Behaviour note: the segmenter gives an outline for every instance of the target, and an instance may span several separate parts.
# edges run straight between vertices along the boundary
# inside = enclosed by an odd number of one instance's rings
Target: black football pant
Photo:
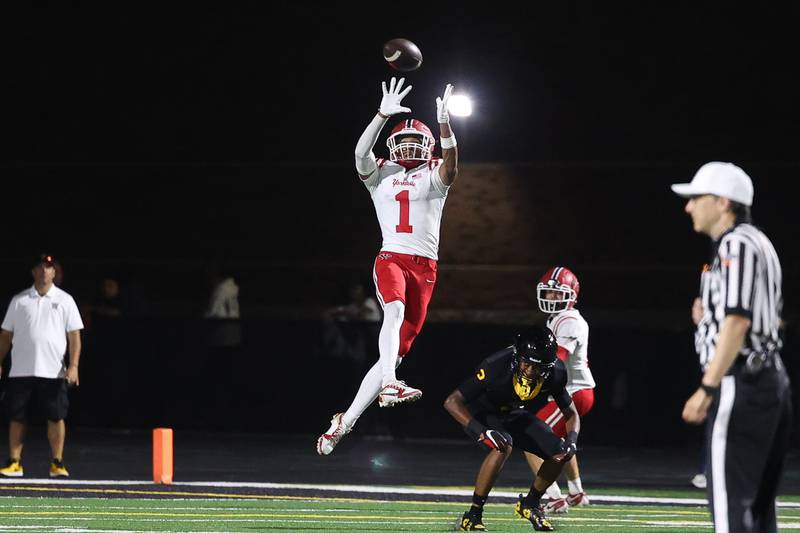
[[[468,408],[473,416],[488,428],[505,431],[511,435],[514,448],[528,452],[533,453],[543,459],[550,459],[555,455],[564,451],[562,439],[554,433],[552,429],[544,422],[538,419],[535,414],[524,409],[518,409],[502,415],[490,412],[482,412],[469,404]]]
[[[775,499],[783,468],[784,459],[789,446],[791,419],[791,394],[789,380],[779,356],[757,373],[751,373],[742,365],[735,366],[733,373],[723,378],[719,395],[714,404],[709,419],[707,468],[709,477],[707,491],[716,533],[777,532]]]

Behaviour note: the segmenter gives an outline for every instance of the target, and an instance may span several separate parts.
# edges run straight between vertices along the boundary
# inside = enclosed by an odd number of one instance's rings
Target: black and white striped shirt
[[[695,333],[695,344],[701,367],[705,370],[714,357],[719,330],[726,315],[733,314],[750,318],[752,323],[738,357],[746,357],[753,353],[766,353],[779,350],[781,345],[779,330],[782,307],[782,275],[780,262],[772,244],[763,232],[747,222],[734,226],[715,241],[711,264],[704,267],[700,287],[704,313]]]

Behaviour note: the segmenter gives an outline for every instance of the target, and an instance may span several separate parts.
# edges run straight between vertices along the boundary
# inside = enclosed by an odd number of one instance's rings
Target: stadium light
[[[467,95],[452,95],[449,100],[448,105],[448,110],[452,115],[462,117],[470,116],[472,113],[472,101]]]

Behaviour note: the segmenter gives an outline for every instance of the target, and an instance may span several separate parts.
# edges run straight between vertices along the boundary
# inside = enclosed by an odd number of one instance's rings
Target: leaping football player
[[[436,97],[436,110],[442,153],[442,159],[432,157],[436,141],[430,129],[421,121],[411,118],[399,122],[391,131],[386,141],[390,159],[376,159],[372,150],[382,129],[391,116],[412,111],[400,103],[413,87],[402,88],[405,80],[392,78],[388,87],[382,82],[383,96],[377,113],[359,139],[355,149],[355,166],[360,178],[372,197],[382,234],[383,242],[374,264],[373,277],[384,316],[378,339],[379,359],[366,374],[352,403],[346,411],[333,416],[330,427],[317,441],[317,451],[321,456],[330,454],[343,436],[350,432],[361,415],[377,397],[380,407],[389,407],[419,399],[423,392],[397,379],[396,370],[422,328],[436,281],[440,225],[448,191],[458,175],[456,139],[449,124],[448,102],[453,87],[448,83],[442,97]]]
[[[539,310],[548,315],[547,325],[553,332],[557,340],[558,348],[558,357],[566,366],[568,380],[566,387],[580,416],[584,417],[593,407],[595,381],[588,364],[588,347],[589,325],[575,306],[580,288],[579,280],[572,271],[565,267],[556,266],[549,269],[541,278],[537,286],[537,297]],[[565,499],[556,481],[547,489],[548,503],[543,507],[546,513],[566,513],[569,507],[588,505],[589,500],[584,491],[580,477],[577,456],[573,456],[565,465],[564,469],[567,479],[569,494]],[[563,438],[566,436],[566,424],[563,416],[555,401],[551,401],[539,411],[536,416],[552,428],[555,434]],[[541,458],[526,452],[526,459],[535,473],[542,464]]]

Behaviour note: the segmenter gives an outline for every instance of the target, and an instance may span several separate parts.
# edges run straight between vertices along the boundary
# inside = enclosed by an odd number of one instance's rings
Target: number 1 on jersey
[[[409,224],[409,190],[403,190],[396,195],[395,198],[400,204],[400,218],[399,223],[396,227],[396,233],[413,233],[413,226]]]

